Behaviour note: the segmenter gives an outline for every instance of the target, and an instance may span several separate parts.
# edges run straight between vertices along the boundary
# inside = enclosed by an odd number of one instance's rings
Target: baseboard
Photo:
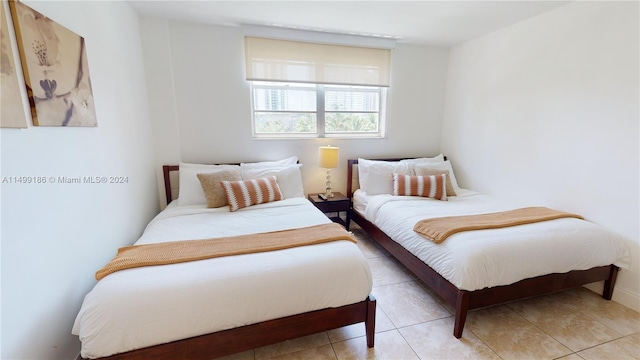
[[[635,293],[618,285],[616,285],[613,293],[612,300],[625,306],[637,312],[640,312],[640,294]],[[594,283],[585,285],[585,287],[599,294],[602,294],[604,282]]]

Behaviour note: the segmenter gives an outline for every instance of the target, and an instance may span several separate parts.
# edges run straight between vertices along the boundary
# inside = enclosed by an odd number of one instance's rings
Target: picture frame
[[[17,54],[14,50],[14,35],[10,30],[9,25],[11,21],[9,14],[8,4],[6,0],[2,0],[0,4],[0,92],[2,95],[0,98],[0,127],[5,128],[28,128],[28,123],[26,102],[23,93],[24,84],[22,75],[20,74],[21,68]]]
[[[97,121],[84,38],[21,2],[11,0],[9,3],[16,35],[31,114],[34,126],[97,126]]]

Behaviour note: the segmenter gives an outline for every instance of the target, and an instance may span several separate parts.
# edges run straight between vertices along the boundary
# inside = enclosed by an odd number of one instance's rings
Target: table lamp
[[[323,146],[319,148],[319,166],[327,169],[326,182],[326,189],[324,194],[320,194],[319,196],[324,199],[331,198],[334,196],[331,190],[330,169],[338,167],[339,155],[339,147]]]

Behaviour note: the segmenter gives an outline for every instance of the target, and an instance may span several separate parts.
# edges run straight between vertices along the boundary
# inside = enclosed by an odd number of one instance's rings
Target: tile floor
[[[359,245],[370,265],[374,281],[373,294],[377,300],[377,311],[375,348],[366,348],[363,323],[259,348],[224,358],[237,360],[288,359],[389,359],[393,360],[416,359],[549,359],[575,360],[588,359],[640,359],[640,314],[615,302],[604,300],[597,294],[585,288],[579,288],[551,295],[473,311],[468,314],[462,339],[453,338],[453,310],[383,250],[377,247],[356,224],[351,229],[359,240]]]

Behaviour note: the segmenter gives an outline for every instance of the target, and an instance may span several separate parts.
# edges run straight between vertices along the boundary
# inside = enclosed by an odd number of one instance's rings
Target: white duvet
[[[71,332],[79,337],[82,343],[81,355],[86,358],[96,358],[263,321],[320,309],[351,304],[364,300],[372,289],[372,279],[368,264],[356,245],[347,240],[270,252],[225,257],[170,265],[145,267],[119,271],[101,279],[86,297]],[[330,221],[305,198],[292,198],[254,206],[230,213],[227,208],[207,209],[203,205],[181,206],[170,205],[152,221],[136,244],[228,236],[312,226]]]
[[[363,215],[393,239],[460,289],[469,291],[514,283],[523,279],[553,273],[563,273],[573,270],[583,270],[598,266],[614,264],[627,270],[630,262],[630,252],[620,237],[600,226],[586,221],[572,218],[560,219],[505,228],[462,232],[451,236],[440,244],[436,244],[412,231],[415,223],[423,219],[447,216],[478,214],[514,209],[486,195],[459,188],[458,195],[445,201],[418,197],[383,195],[368,196],[361,194],[353,198],[363,203],[357,206],[365,209]]]

